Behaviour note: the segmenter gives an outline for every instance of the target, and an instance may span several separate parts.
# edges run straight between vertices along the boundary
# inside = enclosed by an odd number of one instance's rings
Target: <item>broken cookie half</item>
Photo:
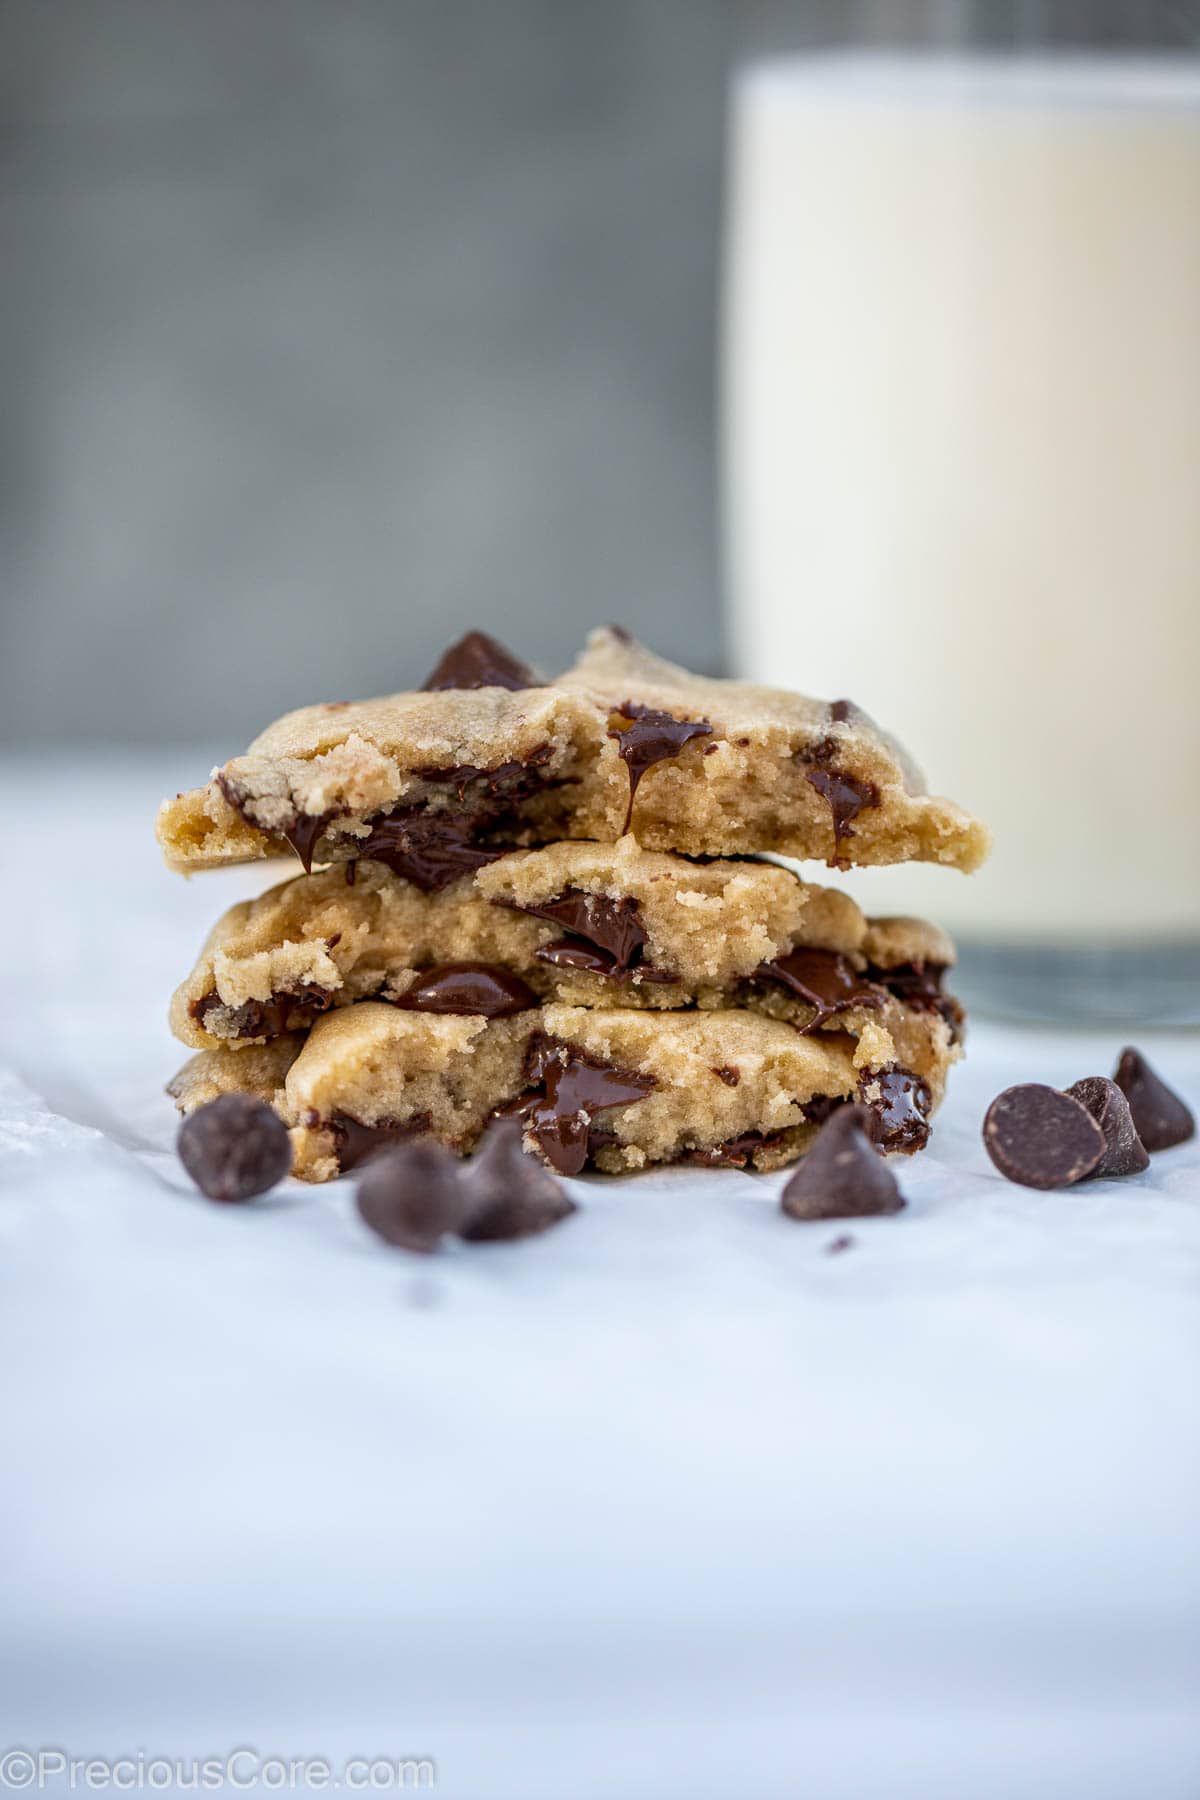
[[[567,839],[613,842],[630,830],[644,848],[704,857],[772,853],[844,866],[922,860],[970,871],[982,861],[989,845],[985,828],[952,802],[927,795],[915,767],[898,745],[850,701],[825,702],[749,683],[701,678],[656,657],[614,627],[595,632],[572,669],[547,682],[479,633],[451,648],[422,690],[365,701],[318,704],[284,716],[200,787],[163,804],[156,828],[169,865],[185,872],[293,852],[305,866],[371,859],[433,893],[488,864],[506,849]]]

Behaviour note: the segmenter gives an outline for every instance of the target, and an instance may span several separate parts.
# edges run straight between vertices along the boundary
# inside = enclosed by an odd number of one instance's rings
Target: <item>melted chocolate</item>
[[[476,1014],[491,1018],[506,1017],[538,1005],[537,998],[522,980],[503,967],[480,963],[439,964],[419,972],[415,983],[395,1003],[400,1009],[439,1014]]]
[[[780,1131],[771,1133],[748,1132],[711,1147],[692,1149],[683,1153],[678,1160],[704,1167],[731,1167],[744,1168],[751,1162],[756,1151],[778,1147],[784,1140],[787,1133]]]
[[[945,965],[916,963],[883,969],[872,966],[867,969],[868,978],[882,986],[897,999],[914,1010],[936,1012],[944,1019],[950,1029],[953,1042],[961,1041],[965,1019],[963,1008],[954,997],[943,993],[941,985],[945,972]]]
[[[801,1109],[805,1121],[820,1126],[835,1111],[849,1102],[849,1096],[837,1096],[819,1095],[804,1104]]]
[[[274,834],[283,837],[302,863],[305,873],[311,873],[316,844],[323,832],[336,815],[332,810],[317,816],[295,810],[289,824]],[[222,772],[217,774],[217,782],[226,800],[254,829],[270,833],[266,827],[260,825],[248,812],[248,796],[239,784]]]
[[[334,1147],[340,1170],[344,1173],[376,1155],[428,1132],[430,1123],[428,1115],[421,1115],[409,1121],[382,1120],[370,1125],[362,1123],[339,1110],[325,1124],[334,1137]]]
[[[635,982],[639,984],[672,984],[676,978],[670,973],[640,962],[632,969],[622,970],[615,966],[609,954],[579,939],[566,937],[538,948],[534,953],[536,959],[553,967],[570,968],[597,975],[619,982]]]
[[[381,862],[425,891],[437,891],[504,854],[504,847],[485,847],[477,841],[481,835],[514,824],[518,806],[533,795],[554,784],[541,771],[552,753],[546,744],[533,751],[526,762],[510,761],[489,770],[463,764],[447,769],[423,769],[416,772],[428,783],[453,787],[458,806],[432,809],[422,804],[399,806],[371,821],[369,836],[355,845],[357,855]]]
[[[609,726],[608,736],[617,740],[619,754],[628,767],[630,788],[629,803],[623,830],[629,831],[636,792],[644,775],[659,762],[675,758],[689,741],[701,736],[711,736],[713,728],[707,720],[681,721],[671,714],[627,700],[617,710],[616,716],[634,721],[626,729]]]
[[[539,685],[534,671],[488,634],[476,630],[469,632],[447,649],[422,686],[422,691],[464,690],[493,687],[516,691]]]
[[[826,800],[830,807],[834,837],[833,856],[828,860],[832,866],[839,866],[843,861],[839,853],[842,842],[854,836],[853,823],[861,811],[879,805],[879,791],[876,785],[868,780],[852,776],[832,766],[839,747],[833,739],[825,737],[801,756],[805,778]]]
[[[924,1147],[930,1135],[929,1113],[932,1095],[925,1080],[910,1070],[898,1066],[878,1073],[864,1072],[859,1078],[859,1098],[872,1114],[871,1137],[882,1150],[910,1154]]]
[[[226,1028],[219,1036],[226,1039],[275,1038],[290,1030],[307,1029],[318,1015],[329,1009],[333,997],[330,991],[314,985],[293,992],[279,991],[265,1001],[251,1000],[229,1010]],[[201,1029],[208,1030],[208,1016],[224,1004],[215,991],[191,1003],[189,1010]]]
[[[627,1105],[645,1098],[656,1085],[653,1077],[626,1071],[603,1063],[570,1046],[540,1034],[531,1043],[527,1066],[527,1079],[535,1089],[504,1110],[520,1114],[547,1161],[560,1175],[577,1175],[600,1143],[614,1141],[611,1133],[593,1124],[593,1115],[608,1108]]]
[[[604,956],[607,963],[606,973],[623,972],[640,963],[647,940],[637,901],[629,896],[617,899],[568,887],[558,899],[541,904],[521,906],[518,910],[561,926],[573,937],[585,940]]]
[[[396,809],[371,822],[370,834],[355,845],[359,856],[380,862],[424,891],[438,891],[504,854],[502,850],[482,848],[472,842],[474,821],[452,811],[432,811],[419,805]]]
[[[800,1032],[805,1035],[817,1029],[833,1016],[854,1007],[879,1008],[884,1004],[885,996],[881,989],[859,974],[846,956],[831,950],[801,947],[759,967],[754,979],[772,981],[815,1008],[815,1016]]]

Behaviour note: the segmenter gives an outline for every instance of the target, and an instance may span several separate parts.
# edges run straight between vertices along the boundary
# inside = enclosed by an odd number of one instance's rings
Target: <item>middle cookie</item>
[[[644,850],[629,837],[615,844],[565,843],[509,854],[438,893],[426,893],[370,860],[298,877],[229,910],[214,928],[192,973],[172,998],[171,1025],[178,1039],[197,1049],[245,1049],[306,1028],[325,1011],[366,999],[381,999],[408,1011],[502,1018],[545,1001],[597,1008],[751,1008],[807,1031],[847,1030],[856,1038],[858,1067],[920,1061],[936,1036],[940,1055],[951,1057],[963,1022],[959,1006],[941,987],[954,947],[939,928],[915,919],[868,920],[848,897],[769,863],[725,859],[702,862]]]

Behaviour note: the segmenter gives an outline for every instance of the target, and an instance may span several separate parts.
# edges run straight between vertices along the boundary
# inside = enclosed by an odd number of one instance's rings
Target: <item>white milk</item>
[[[975,809],[996,831],[995,858],[976,879],[906,868],[859,877],[857,894],[875,908],[921,909],[992,942],[1139,944],[1200,932],[1200,74],[1147,64],[804,59],[749,69],[734,96],[726,356],[726,497],[734,659],[741,673],[831,697],[848,694],[902,736],[941,790]]]

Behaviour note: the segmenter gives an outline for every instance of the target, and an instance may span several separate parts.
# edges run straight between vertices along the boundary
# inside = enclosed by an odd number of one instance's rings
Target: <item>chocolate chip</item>
[[[830,807],[834,838],[833,854],[829,861],[835,865],[841,863],[840,848],[843,841],[854,836],[853,822],[863,810],[879,806],[879,788],[871,781],[853,776],[832,766],[840,748],[832,738],[824,738],[801,754],[805,778],[826,800]]]
[[[737,1087],[740,1081],[740,1074],[737,1068],[729,1066],[719,1066],[712,1069],[713,1074],[726,1085],[732,1088]]]
[[[887,1152],[911,1154],[923,1148],[928,1141],[930,1133],[929,1116],[932,1098],[928,1083],[913,1071],[899,1066],[875,1072],[865,1071],[858,1077],[859,1099],[871,1116],[870,1131],[876,1144]]]
[[[507,1017],[538,1005],[537,998],[522,980],[502,967],[480,963],[439,964],[418,972],[415,982],[394,1003],[399,1009],[438,1014],[476,1014],[491,1018]]]
[[[1135,1126],[1127,1099],[1115,1082],[1103,1077],[1087,1077],[1071,1085],[1065,1092],[1084,1106],[1100,1128],[1105,1141],[1104,1155],[1093,1172],[1095,1176],[1118,1177],[1143,1171],[1149,1166],[1149,1157]]]
[[[552,967],[578,970],[618,982],[633,981],[639,985],[654,984],[672,985],[677,978],[668,971],[660,970],[640,960],[632,968],[623,970],[616,966],[610,954],[579,938],[566,937],[537,948],[534,953],[536,960]]]
[[[944,964],[909,963],[885,969],[872,965],[866,970],[867,978],[883,987],[903,1004],[917,1011],[935,1012],[944,1019],[949,1028],[952,1042],[961,1042],[965,1020],[963,1009],[956,999],[941,990],[946,969]]]
[[[516,1109],[548,1162],[560,1174],[570,1176],[580,1173],[599,1140],[592,1115],[609,1108],[628,1105],[645,1098],[656,1086],[654,1078],[600,1062],[569,1045],[540,1034],[530,1046],[527,1077],[536,1089],[516,1103]]]
[[[357,1208],[365,1223],[389,1244],[418,1253],[432,1252],[445,1234],[459,1231],[467,1212],[467,1203],[456,1156],[437,1140],[425,1138],[412,1142],[374,1158],[359,1183],[356,1195]]]
[[[423,1114],[406,1121],[383,1119],[367,1125],[342,1112],[335,1112],[325,1125],[333,1136],[335,1153],[340,1171],[345,1172],[380,1154],[392,1150],[429,1130],[429,1117]],[[322,1123],[319,1118],[313,1122],[319,1127]]]
[[[1010,1180],[1042,1191],[1068,1186],[1096,1172],[1106,1149],[1103,1131],[1084,1105],[1071,1095],[1040,1084],[1023,1084],[1006,1089],[991,1103],[983,1123],[983,1143],[994,1165]]]
[[[804,1035],[816,1030],[830,1018],[853,1007],[881,1008],[887,996],[880,989],[858,973],[848,958],[836,951],[814,948],[797,948],[783,956],[760,965],[753,979],[774,982],[815,1008],[815,1017],[801,1030]]]
[[[290,1030],[307,1029],[320,1014],[328,1010],[334,1000],[331,991],[312,984],[292,991],[279,990],[265,1001],[252,1000],[227,1009],[215,991],[191,1003],[189,1011],[202,1030],[211,1031],[218,1026],[214,1034],[224,1039],[275,1038]],[[225,1017],[210,1023],[213,1014],[223,1009]]]
[[[818,1220],[897,1213],[905,1204],[894,1175],[873,1146],[869,1134],[872,1121],[865,1108],[855,1105],[838,1108],[822,1127],[797,1170],[781,1192],[781,1206],[786,1215],[799,1220]]]
[[[571,935],[583,939],[603,953],[607,960],[609,973],[622,972],[640,962],[647,939],[636,899],[626,896],[619,899],[569,887],[556,899],[544,903],[517,907],[523,913],[560,925]]]
[[[243,1202],[272,1188],[290,1172],[292,1157],[289,1135],[283,1123],[268,1105],[245,1094],[226,1094],[200,1107],[183,1121],[177,1137],[177,1152],[189,1176],[208,1198],[222,1202]]]
[[[745,1168],[752,1164],[757,1153],[775,1149],[783,1143],[787,1135],[783,1130],[769,1133],[748,1132],[726,1140],[714,1146],[690,1149],[681,1154],[679,1161],[705,1167],[726,1167]]]
[[[626,764],[629,774],[630,794],[623,830],[629,831],[636,793],[644,774],[661,761],[674,759],[688,742],[700,736],[711,736],[713,728],[707,720],[683,721],[666,712],[627,700],[617,710],[617,716],[634,721],[626,729],[609,725],[608,736],[616,740],[619,754]]]
[[[522,1150],[523,1128],[519,1118],[499,1118],[490,1125],[475,1156],[466,1167],[463,1177],[468,1210],[460,1235],[470,1241],[495,1241],[513,1239],[540,1233],[565,1219],[578,1209],[546,1167]]]
[[[421,691],[465,690],[494,687],[517,691],[539,685],[539,678],[533,670],[488,634],[473,629],[447,649],[422,686]]]
[[[1195,1134],[1195,1120],[1188,1106],[1160,1077],[1136,1048],[1127,1046],[1122,1052],[1113,1078],[1128,1100],[1135,1127],[1146,1150],[1155,1153],[1188,1140]]]
[[[474,821],[448,810],[432,811],[422,806],[399,808],[372,821],[369,836],[355,845],[359,856],[380,862],[426,892],[438,891],[500,857],[503,851],[483,848],[473,843]]]

